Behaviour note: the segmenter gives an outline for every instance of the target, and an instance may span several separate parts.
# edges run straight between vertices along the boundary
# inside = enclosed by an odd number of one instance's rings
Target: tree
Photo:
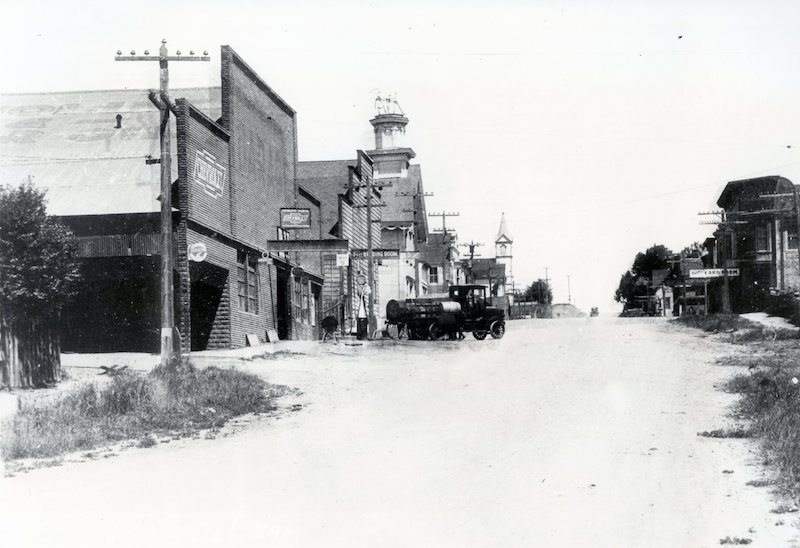
[[[60,368],[60,354],[55,323],[60,305],[65,301],[78,277],[77,245],[71,232],[46,212],[45,192],[27,183],[18,187],[0,186],[0,336],[0,346],[6,356],[2,370],[2,383],[12,386],[36,386],[57,380],[57,372]]]
[[[638,296],[646,296],[652,276],[654,270],[669,268],[673,252],[663,245],[655,244],[646,250],[637,254],[630,269],[621,276],[618,288],[615,292],[615,301],[622,303],[628,303]]]
[[[526,288],[523,296],[525,301],[534,301],[546,304],[552,303],[552,292],[549,283],[542,279],[538,279]]]

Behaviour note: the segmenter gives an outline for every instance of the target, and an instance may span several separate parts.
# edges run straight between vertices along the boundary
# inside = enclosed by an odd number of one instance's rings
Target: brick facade
[[[280,208],[295,205],[296,125],[293,110],[269,88],[231,48],[223,45],[221,56],[222,90],[221,94],[222,114],[217,124],[186,101],[179,100],[177,125],[180,220],[178,224],[178,313],[176,318],[185,350],[245,346],[247,334],[255,335],[261,343],[267,340],[267,329],[277,328],[278,276],[277,267],[268,255],[267,240],[275,239],[280,221]],[[208,254],[204,261],[196,263],[188,259],[187,248],[194,244],[204,244]],[[289,330],[291,338],[311,338],[312,329]],[[291,284],[279,290],[291,292]]]

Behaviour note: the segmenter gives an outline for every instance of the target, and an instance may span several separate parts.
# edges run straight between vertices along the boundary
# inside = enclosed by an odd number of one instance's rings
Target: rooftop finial
[[[396,94],[390,97],[381,97],[380,93],[376,96],[375,103],[375,107],[377,115],[394,114],[404,116],[404,112],[397,101]]]

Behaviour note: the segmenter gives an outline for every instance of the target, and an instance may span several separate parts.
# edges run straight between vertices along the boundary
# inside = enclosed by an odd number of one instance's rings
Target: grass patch
[[[220,426],[235,415],[270,410],[272,397],[279,395],[284,387],[273,387],[254,375],[238,371],[210,368],[199,370],[184,362],[173,368],[157,368],[145,376],[129,373],[114,377],[107,385],[86,384],[78,387],[58,398],[22,405],[14,417],[3,425],[0,446],[4,459],[43,458],[80,450],[86,450],[124,440],[138,440],[140,448],[154,445],[153,433],[175,433],[184,436],[202,429]]]
[[[778,353],[754,359],[753,364],[758,367],[745,374],[738,375],[730,379],[724,386],[724,390],[743,395],[737,405],[736,413],[751,424],[753,433],[763,439],[763,444],[771,460],[780,470],[782,482],[792,491],[796,491],[800,485],[800,379],[800,348],[783,346]]]
[[[720,332],[732,333],[731,342],[742,344],[764,341],[780,341],[800,339],[800,330],[784,328],[775,328],[767,326],[742,318],[735,314],[712,314],[705,316],[684,316],[673,319],[676,323],[708,332],[716,333]]]
[[[718,332],[733,331],[755,327],[754,323],[741,317],[736,314],[711,314],[709,315],[687,315],[676,318],[672,321],[685,326],[700,329],[707,332]]]
[[[752,540],[748,538],[733,537],[728,536],[720,540],[720,545],[748,545],[752,543]]]
[[[751,480],[746,482],[746,485],[752,487],[766,487],[774,485],[776,483],[772,480],[760,479],[758,480]]]
[[[706,431],[698,432],[697,436],[713,438],[721,438],[740,439],[752,437],[752,433],[749,429],[739,428],[733,428],[731,429],[718,429],[710,431]]]

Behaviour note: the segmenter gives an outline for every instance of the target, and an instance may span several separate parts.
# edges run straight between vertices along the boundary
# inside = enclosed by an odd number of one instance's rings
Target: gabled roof
[[[427,213],[425,205],[424,192],[421,173],[421,167],[417,165],[409,165],[406,177],[391,179],[392,187],[385,187],[382,193],[384,202],[386,206],[382,212],[382,225],[387,226],[405,226],[414,222],[419,240],[427,239],[428,234]]]
[[[321,203],[320,207],[323,226],[323,234],[328,236],[338,221],[339,214],[338,207],[338,197],[346,192],[349,179],[349,168],[357,166],[357,160],[347,160],[313,161],[299,162],[297,166],[297,176],[299,185],[311,192]]]
[[[145,156],[160,157],[159,112],[148,99],[148,90],[106,90],[25,94],[5,94],[1,96],[0,136],[2,143],[0,154],[0,177],[3,183],[14,185],[29,180],[37,187],[47,189],[48,213],[63,216],[159,212],[160,204],[156,199],[160,192],[160,164],[145,164]],[[171,89],[171,99],[185,98],[212,119],[218,119],[221,109],[220,88]],[[172,153],[175,159],[177,147],[173,125]],[[173,178],[177,178],[177,161],[172,161]],[[122,115],[121,128],[115,128],[117,114]]]

